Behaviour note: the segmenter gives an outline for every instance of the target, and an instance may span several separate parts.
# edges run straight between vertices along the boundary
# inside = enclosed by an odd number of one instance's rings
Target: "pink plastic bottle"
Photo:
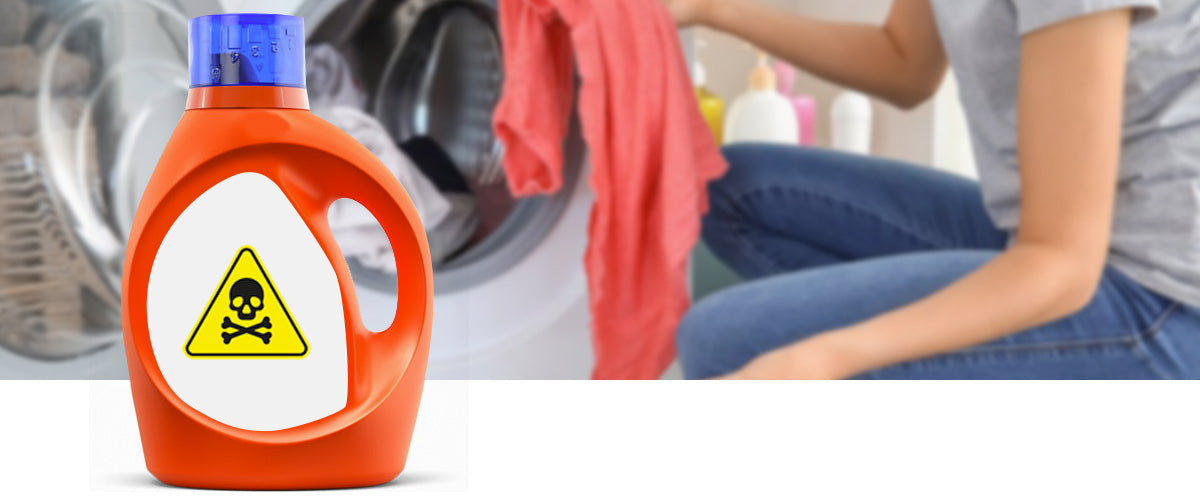
[[[774,69],[777,76],[777,91],[791,103],[795,111],[799,130],[798,142],[802,145],[811,146],[815,144],[815,128],[816,104],[813,96],[797,93],[792,89],[796,78],[796,71],[791,65],[777,60],[774,64]]]

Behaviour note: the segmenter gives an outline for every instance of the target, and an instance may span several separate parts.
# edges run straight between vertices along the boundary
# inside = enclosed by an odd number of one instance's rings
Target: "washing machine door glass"
[[[572,190],[565,189],[555,195],[513,199],[509,193],[501,164],[502,146],[492,132],[492,113],[501,91],[504,69],[494,0],[382,0],[373,2],[315,1],[300,9],[315,27],[308,44],[330,43],[344,55],[370,98],[368,108],[399,144],[419,137],[434,141],[445,152],[457,173],[469,187],[475,219],[472,234],[440,259],[442,239],[437,227],[427,229],[434,260],[436,294],[454,293],[488,281],[506,272],[541,244],[567,207]],[[376,271],[352,258],[350,264],[357,285],[381,291],[395,290],[394,275]],[[575,186],[583,156],[582,146],[568,146],[565,152],[564,186]]]
[[[491,111],[498,100],[503,78],[500,42],[491,12],[472,2],[445,1],[433,3],[402,22],[412,28],[404,41],[393,54],[384,72],[374,112],[396,137],[428,136],[440,144],[467,179],[478,184],[496,184],[504,181],[500,160],[500,147],[494,136],[491,125]]]
[[[165,0],[63,0],[40,3],[28,20],[28,31],[19,45],[5,49],[28,52],[29,89],[15,89],[29,105],[21,117],[35,124],[20,162],[24,173],[36,185],[18,194],[25,204],[17,209],[7,208],[0,230],[7,245],[0,260],[0,326],[0,344],[28,356],[47,359],[71,358],[95,350],[119,345],[119,293],[125,243],[141,193],[172,130],[183,112],[187,89],[187,20],[177,2]],[[13,252],[27,252],[28,260],[15,259]]]

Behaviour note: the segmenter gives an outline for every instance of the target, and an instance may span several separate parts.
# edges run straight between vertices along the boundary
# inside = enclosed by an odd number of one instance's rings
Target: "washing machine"
[[[126,369],[119,325],[119,293],[125,241],[142,191],[183,109],[187,90],[187,18],[237,8],[304,16],[309,47],[327,43],[345,57],[367,97],[363,105],[398,142],[419,135],[436,141],[459,171],[494,200],[477,204],[482,227],[466,244],[435,266],[434,326],[428,374],[430,378],[586,378],[593,367],[585,279],[582,266],[592,195],[586,181],[586,153],[576,120],[564,144],[564,188],[553,195],[508,200],[500,163],[503,149],[491,131],[491,111],[499,95],[503,72],[494,0],[413,0],[238,2],[153,0],[50,0],[29,3],[29,21],[22,36],[40,69],[36,81],[11,91],[29,102],[37,123],[20,138],[1,144],[0,241],[0,296],[0,378],[124,378]],[[365,324],[381,328],[389,323],[396,302],[394,274],[351,258],[349,262]],[[32,234],[13,232],[31,227]]]
[[[491,195],[480,195],[479,214],[486,227],[465,247],[434,266],[434,320],[428,373],[430,378],[511,379],[548,379],[587,378],[593,365],[583,256],[587,241],[586,229],[593,198],[586,180],[586,152],[576,119],[564,144],[564,187],[557,194],[495,201],[508,195],[500,165],[503,148],[492,133],[492,110],[498,99],[504,72],[494,0],[407,0],[339,1],[316,0],[301,3],[295,14],[305,17],[309,49],[320,44],[331,44],[346,60],[367,95],[366,108],[398,142],[420,135],[437,141],[465,177],[479,181],[471,184]],[[395,306],[395,276],[349,260],[366,325],[386,325]]]

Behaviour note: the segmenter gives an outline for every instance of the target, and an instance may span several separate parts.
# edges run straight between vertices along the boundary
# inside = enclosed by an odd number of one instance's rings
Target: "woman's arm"
[[[1021,215],[1014,245],[983,267],[923,300],[847,328],[822,334],[761,356],[731,377],[735,378],[841,378],[880,367],[968,347],[1070,315],[1090,302],[1102,275],[1107,254],[1120,152],[1124,76],[1131,14],[1128,10],[1113,10],[1061,23],[1026,35],[1022,41],[1017,124],[1021,190]]]
[[[946,70],[947,63],[930,5],[928,0],[895,0],[884,26],[821,21],[789,13],[754,0],[663,0],[681,25],[701,24],[735,35],[809,72],[838,84],[868,93],[903,108],[911,108],[927,100],[938,88]]]

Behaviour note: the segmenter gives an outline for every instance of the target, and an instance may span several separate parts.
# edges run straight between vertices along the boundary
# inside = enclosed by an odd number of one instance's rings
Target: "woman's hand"
[[[700,24],[704,24],[706,17],[710,9],[710,4],[712,0],[659,0],[665,5],[679,27],[687,27]]]
[[[836,379],[848,377],[856,372],[841,360],[833,346],[839,335],[833,331],[803,341],[769,351],[760,355],[738,370],[716,379],[725,380],[807,380]]]

